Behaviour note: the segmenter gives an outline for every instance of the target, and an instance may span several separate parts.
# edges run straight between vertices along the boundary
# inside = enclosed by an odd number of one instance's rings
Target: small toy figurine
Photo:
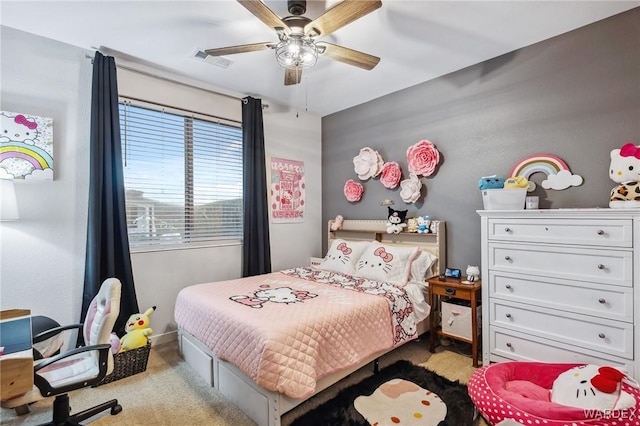
[[[418,223],[417,218],[411,218],[407,219],[407,232],[412,233],[417,233],[418,231]]]
[[[469,282],[475,282],[479,280],[480,278],[480,271],[478,266],[474,266],[468,265],[466,270],[467,280]]]
[[[421,216],[417,218],[418,228],[418,233],[429,233],[430,231],[430,225],[431,221],[429,216]]]
[[[392,234],[397,234],[401,232],[407,225],[404,221],[406,217],[408,210],[395,210],[388,206],[388,221],[386,225],[387,229],[387,233]]]
[[[340,230],[342,227],[343,221],[344,219],[342,215],[337,215],[334,221],[331,225],[331,230],[334,231]]]
[[[611,179],[619,184],[611,190],[609,208],[636,208],[640,207],[640,146],[636,146],[631,143],[627,143],[620,148],[612,150],[610,154],[610,170],[609,174]]]

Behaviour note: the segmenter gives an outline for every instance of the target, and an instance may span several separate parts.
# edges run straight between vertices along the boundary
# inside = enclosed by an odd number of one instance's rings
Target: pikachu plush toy
[[[125,327],[126,334],[120,339],[121,346],[119,351],[122,352],[146,346],[149,337],[153,332],[151,328],[149,328],[149,316],[155,312],[156,306],[152,306],[143,313],[134,314],[130,316]]]

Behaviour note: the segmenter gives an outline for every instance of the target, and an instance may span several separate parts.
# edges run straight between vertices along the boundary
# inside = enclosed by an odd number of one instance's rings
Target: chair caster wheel
[[[111,415],[115,415],[121,412],[122,410],[122,406],[118,404],[119,405],[114,406],[111,410]]]

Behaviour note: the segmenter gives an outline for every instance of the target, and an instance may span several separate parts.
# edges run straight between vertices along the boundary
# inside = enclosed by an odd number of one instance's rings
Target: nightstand
[[[434,277],[427,280],[429,285],[429,302],[431,306],[430,325],[430,352],[434,353],[436,344],[436,336],[440,335],[472,344],[472,352],[473,366],[478,367],[479,322],[478,315],[478,307],[481,300],[481,281],[477,281],[470,284],[464,284],[461,279],[447,277],[445,281],[441,281],[439,277]],[[442,304],[443,298],[468,301],[470,306],[465,308],[470,314],[460,318],[464,321],[470,321],[470,324],[466,324],[469,329],[469,337],[456,334],[448,327],[447,319],[443,317],[442,321],[446,327],[443,327],[438,324],[437,318],[442,311]],[[457,309],[462,315],[465,310],[464,306]]]

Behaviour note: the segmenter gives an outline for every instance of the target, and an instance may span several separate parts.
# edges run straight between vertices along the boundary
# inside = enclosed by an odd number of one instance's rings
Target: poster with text
[[[270,188],[271,210],[272,223],[293,223],[304,222],[305,187],[304,163],[300,161],[290,160],[272,157],[270,170],[271,178]]]

